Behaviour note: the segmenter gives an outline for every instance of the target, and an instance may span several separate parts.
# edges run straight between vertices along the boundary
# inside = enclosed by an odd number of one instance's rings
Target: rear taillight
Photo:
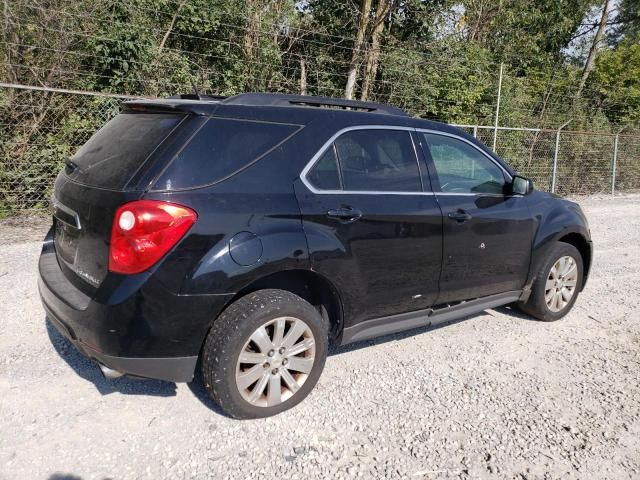
[[[197,219],[197,214],[192,210],[186,207],[166,202],[150,200],[142,200],[125,204],[117,210],[112,228],[109,261],[109,270],[116,273],[129,274],[139,273],[151,267],[171,249],[184,235]]]

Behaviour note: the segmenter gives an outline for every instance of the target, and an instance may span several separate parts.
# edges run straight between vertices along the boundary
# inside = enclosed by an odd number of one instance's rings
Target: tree
[[[627,37],[615,49],[605,50],[599,56],[589,82],[589,92],[593,95],[592,106],[597,107],[603,110],[611,122],[617,125],[624,125],[637,124],[640,120],[640,33],[633,37]]]
[[[357,78],[358,69],[362,60],[363,49],[365,36],[368,24],[372,0],[361,0],[361,5],[359,13],[359,17],[353,49],[352,50],[351,59],[348,70],[344,96],[347,100],[352,98]]]
[[[367,57],[361,96],[361,100],[367,100],[371,92],[377,72],[380,54],[380,38],[385,26],[385,20],[390,12],[393,4],[393,0],[378,0],[378,4],[375,12],[374,21],[371,31],[371,38],[370,45],[367,52],[366,59]]]
[[[640,0],[620,0],[619,5],[619,13],[613,26],[613,39],[616,44],[628,37],[636,37],[640,32]]]
[[[576,93],[576,97],[580,97],[589,75],[593,69],[604,34],[606,25],[607,25],[610,10],[612,6],[612,0],[605,0],[602,8],[602,12],[598,26],[582,72],[581,79]]]

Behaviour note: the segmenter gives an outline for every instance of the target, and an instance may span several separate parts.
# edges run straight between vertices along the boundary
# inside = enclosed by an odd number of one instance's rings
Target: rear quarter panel
[[[299,207],[294,193],[292,180],[297,174],[297,168],[287,152],[282,146],[246,169],[219,183],[198,189],[178,191],[151,191],[144,197],[178,203],[194,209],[198,215],[197,221],[179,245],[163,262],[156,274],[166,287],[172,291],[190,295],[235,293],[259,278],[282,270],[309,269],[307,241],[302,228]],[[235,238],[234,242],[250,237],[243,232],[251,233],[259,240],[247,243],[248,255],[258,259],[248,265],[239,265],[230,254],[230,241]]]

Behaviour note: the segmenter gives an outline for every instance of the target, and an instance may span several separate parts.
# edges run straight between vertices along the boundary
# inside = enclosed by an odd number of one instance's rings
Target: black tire
[[[524,312],[542,321],[550,322],[558,320],[565,316],[571,309],[575,303],[582,288],[583,278],[583,261],[580,252],[572,245],[563,242],[559,242],[551,247],[547,260],[543,264],[538,273],[533,283],[530,297],[526,303],[518,302],[518,308]],[[560,311],[554,312],[547,305],[545,298],[546,283],[552,267],[562,256],[570,256],[575,260],[578,272],[575,290],[569,302]]]
[[[299,403],[310,393],[320,376],[326,360],[328,344],[328,324],[313,306],[295,294],[282,290],[266,289],[251,293],[239,299],[229,306],[215,321],[206,339],[201,358],[203,382],[206,389],[215,402],[230,416],[240,419],[260,418],[275,415],[291,408]],[[236,370],[239,356],[251,336],[261,325],[280,317],[293,317],[304,321],[313,334],[315,342],[315,358],[311,370],[300,388],[289,398],[275,406],[257,406],[250,403],[241,394],[236,382]]]

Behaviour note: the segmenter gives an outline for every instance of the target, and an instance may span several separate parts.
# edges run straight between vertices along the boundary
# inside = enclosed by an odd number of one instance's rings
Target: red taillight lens
[[[197,219],[197,214],[192,210],[186,207],[170,203],[151,200],[142,200],[125,204],[117,210],[112,228],[109,263],[109,270],[116,273],[129,274],[139,273],[151,267],[173,247],[184,235]]]

